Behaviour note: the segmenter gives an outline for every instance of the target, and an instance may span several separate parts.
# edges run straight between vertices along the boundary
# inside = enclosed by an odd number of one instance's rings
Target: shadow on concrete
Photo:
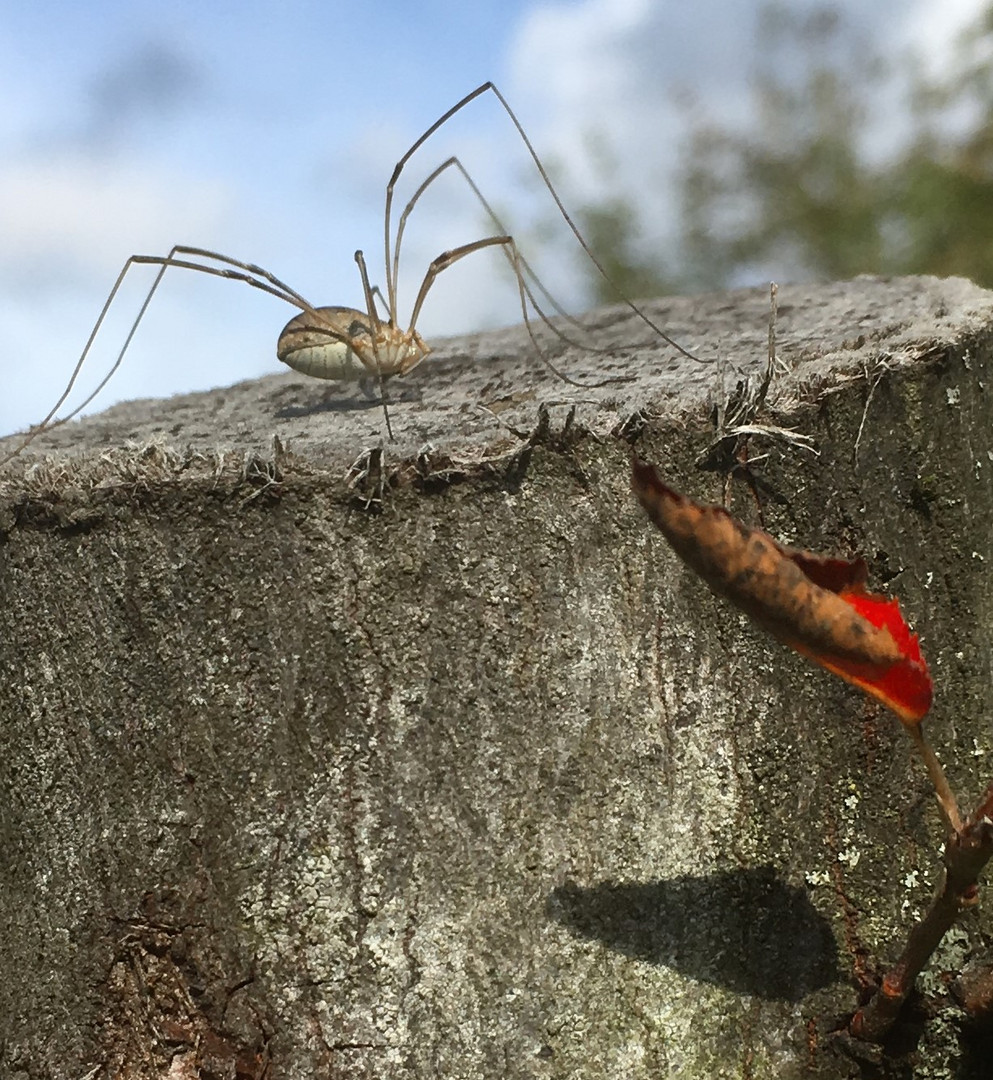
[[[546,913],[578,936],[599,941],[616,951],[649,963],[668,966],[688,976],[742,993],[769,999],[795,1002],[839,978],[837,946],[828,921],[813,908],[804,889],[783,883],[769,865],[697,877],[683,876],[654,882],[617,884],[609,881],[587,888],[568,881],[551,892]]]
[[[290,419],[332,412],[347,413],[364,411],[381,408],[382,402],[377,389],[366,395],[359,393],[357,389],[350,388],[345,391],[329,391],[303,405],[293,404],[283,406],[273,413],[278,419]],[[389,405],[411,402],[420,402],[422,398],[421,391],[415,387],[390,384],[388,388],[387,401]]]

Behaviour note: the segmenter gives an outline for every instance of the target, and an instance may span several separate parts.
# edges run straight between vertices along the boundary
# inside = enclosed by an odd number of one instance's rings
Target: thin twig
[[[856,1037],[872,1042],[881,1042],[896,1019],[916,980],[941,940],[963,909],[973,906],[978,898],[978,877],[993,854],[993,821],[989,818],[993,805],[993,786],[990,787],[983,802],[965,825],[949,834],[945,844],[944,869],[938,889],[926,914],[912,929],[900,959],[884,976],[878,992],[852,1019],[850,1030]]]

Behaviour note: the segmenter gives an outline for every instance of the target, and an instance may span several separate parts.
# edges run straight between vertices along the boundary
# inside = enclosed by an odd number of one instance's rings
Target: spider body
[[[332,380],[363,380],[369,377],[403,376],[419,364],[431,350],[415,329],[404,330],[379,320],[371,326],[369,315],[356,309],[336,306],[324,306],[302,312],[291,318],[279,335],[276,352],[278,359],[293,369],[311,377]]]

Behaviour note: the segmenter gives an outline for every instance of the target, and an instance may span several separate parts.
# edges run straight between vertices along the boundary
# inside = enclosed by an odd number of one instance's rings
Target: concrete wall
[[[696,367],[649,341],[604,360],[558,357],[573,371],[633,374],[633,383],[578,392],[528,368],[521,341],[506,334],[455,341],[410,377],[421,400],[395,402],[379,487],[346,471],[379,436],[380,417],[293,375],[183,400],[124,407],[38,440],[0,475],[0,1069],[2,1077],[305,1077],[776,1078],[862,1075],[858,1049],[831,1034],[905,936],[936,880],[941,834],[933,798],[897,720],[763,636],[689,574],[648,524],[628,488],[630,444],[690,495],[719,502],[724,480],[694,465],[712,437],[709,395],[720,395],[716,365]],[[789,543],[868,557],[872,585],[898,594],[936,677],[936,704],[927,727],[968,810],[993,777],[990,723],[993,527],[992,296],[959,281],[860,281],[781,294],[780,351],[791,372],[777,378],[765,419],[813,436],[819,455],[756,438],[766,528]],[[928,1004],[912,1012],[877,1074],[933,1076],[966,1076],[979,1046],[947,989],[993,931],[983,910],[950,935],[923,982]],[[764,361],[764,296],[746,293],[670,303],[659,316],[697,326],[694,350],[723,360],[725,390]],[[597,339],[613,345],[638,328],[610,309],[590,317]],[[747,485],[732,483],[732,510],[754,522],[758,510]],[[498,423],[474,404],[508,398]]]

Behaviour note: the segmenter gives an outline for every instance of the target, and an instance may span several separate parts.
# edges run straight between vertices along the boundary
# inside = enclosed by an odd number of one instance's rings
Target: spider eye
[[[352,339],[361,335],[371,336],[371,332],[368,325],[358,320],[353,320],[349,327],[348,333]]]

